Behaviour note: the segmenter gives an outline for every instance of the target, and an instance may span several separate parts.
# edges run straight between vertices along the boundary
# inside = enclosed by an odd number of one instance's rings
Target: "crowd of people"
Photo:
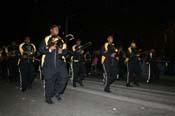
[[[0,79],[8,79],[9,82],[15,82],[20,91],[24,92],[28,89],[31,89],[35,78],[39,75],[39,78],[44,81],[45,101],[49,104],[53,104],[52,97],[56,96],[57,100],[62,100],[61,95],[64,93],[70,77],[72,80],[72,86],[77,88],[77,84],[84,86],[83,80],[87,77],[92,77],[91,75],[98,72],[102,72],[102,79],[105,85],[104,90],[106,92],[111,92],[110,88],[112,83],[116,80],[122,79],[126,81],[126,86],[131,87],[135,85],[140,87],[140,79],[144,74],[145,68],[147,65],[146,82],[148,83],[153,82],[159,79],[161,71],[161,66],[167,67],[169,61],[164,61],[159,57],[157,55],[155,49],[151,49],[147,51],[142,51],[144,50],[138,48],[136,42],[132,41],[129,47],[125,51],[122,46],[116,48],[114,43],[114,39],[112,35],[108,36],[102,48],[99,48],[99,52],[93,54],[88,48],[93,43],[82,44],[82,40],[79,38],[76,39],[75,45],[71,46],[71,49],[68,49],[67,41],[71,41],[75,38],[71,34],[71,39],[67,37],[59,37],[59,27],[56,25],[52,25],[50,28],[50,34],[43,39],[38,48],[36,48],[35,44],[31,43],[30,37],[28,36],[24,38],[24,42],[18,45],[14,41],[8,46],[1,46],[0,51]]]

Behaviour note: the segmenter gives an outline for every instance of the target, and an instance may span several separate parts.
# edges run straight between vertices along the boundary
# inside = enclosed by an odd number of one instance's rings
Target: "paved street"
[[[87,79],[85,82],[85,86],[81,87],[73,88],[70,83],[67,88],[62,101],[57,101],[55,98],[53,99],[54,103],[53,105],[46,104],[44,101],[42,82],[41,80],[36,80],[34,83],[33,88],[29,90],[22,94],[15,86],[15,84],[10,84],[1,80],[0,85],[0,116],[174,116],[175,112],[175,96],[174,87],[168,87],[160,86],[163,87],[157,90],[158,86],[151,86],[155,89],[150,89],[151,87],[147,85],[142,85],[139,87],[128,88],[124,86],[124,83],[115,81],[117,82],[112,86],[112,93],[108,94],[103,92],[103,87],[104,87],[103,83],[99,80]]]

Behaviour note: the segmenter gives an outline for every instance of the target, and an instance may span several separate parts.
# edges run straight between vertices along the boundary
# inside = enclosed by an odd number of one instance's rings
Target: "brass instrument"
[[[33,56],[34,52],[28,51],[24,51],[23,54],[23,56],[27,56],[28,57]]]
[[[88,42],[84,44],[79,46],[78,46],[76,49],[74,45],[73,51],[80,52],[78,53],[82,54],[84,53],[84,49],[85,49],[93,44],[91,43],[93,42]]]
[[[89,43],[86,43],[78,47],[78,49],[79,49],[83,50],[92,45],[92,42],[87,42]]]
[[[142,51],[141,49],[139,50],[138,51],[138,52],[135,56],[139,58],[140,60],[140,56],[146,54],[148,54],[148,51]],[[126,63],[130,60],[129,59],[127,56],[125,59],[125,63]],[[128,49],[129,53],[133,52],[132,51],[130,47]]]
[[[118,50],[113,43],[112,46],[115,54],[116,52],[117,54]]]
[[[64,37],[69,41],[70,41],[75,39],[74,35],[70,34],[68,34]]]
[[[10,52],[9,53],[10,58],[11,57],[15,57],[16,55],[16,51],[14,50]]]
[[[66,41],[70,41],[74,39],[75,39],[73,35],[71,34],[67,34],[67,36],[66,34],[64,38],[62,38],[59,36],[52,36],[50,39],[52,40],[48,43],[48,47],[53,46],[55,46],[62,47],[64,43],[68,42]],[[64,40],[65,40],[65,41],[64,42]]]
[[[31,59],[33,62],[36,61],[40,62],[40,59],[35,58],[34,54],[35,56],[35,53],[33,52],[29,51],[27,52],[23,52],[22,58],[24,58]]]

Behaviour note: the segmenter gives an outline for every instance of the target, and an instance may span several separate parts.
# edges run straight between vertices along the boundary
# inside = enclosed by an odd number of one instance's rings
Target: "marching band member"
[[[134,81],[134,84],[137,86],[139,86],[139,78],[141,75],[141,70],[139,62],[140,62],[139,51],[137,49],[136,43],[134,42],[133,41],[128,49],[128,54],[127,54],[128,56],[125,61],[128,63],[128,70],[127,81],[126,86],[131,87],[132,87],[131,82]]]
[[[50,53],[46,55],[44,64],[43,65],[42,74],[44,75],[45,85],[45,99],[46,103],[51,104],[53,104],[52,97],[56,96],[57,100],[61,100],[61,94],[65,93],[63,92],[65,88],[68,78],[68,73],[65,60],[64,57],[65,54],[63,45],[64,43],[60,42],[63,44],[56,45],[52,45],[56,47],[56,49]],[[51,39],[52,40],[55,42],[54,40],[58,37],[56,36],[52,36]],[[57,40],[59,41],[58,38]]]
[[[39,51],[42,56],[41,62],[41,66],[42,68],[45,60],[46,55],[50,53],[56,49],[56,46],[49,46],[48,44],[50,43],[51,39],[52,36],[57,36],[59,37],[57,39],[60,39],[64,42],[61,37],[58,36],[58,35],[59,33],[59,27],[56,25],[52,25],[50,28],[50,35],[45,37],[44,41],[42,41],[39,47]],[[65,43],[63,47],[65,50],[67,47]],[[56,38],[52,38],[52,39],[56,39]]]
[[[157,60],[156,52],[155,49],[151,49],[148,55],[148,60],[147,58],[148,62],[148,65],[149,69],[148,74],[147,83],[150,83],[155,81],[159,79],[159,72],[158,63],[156,62]]]
[[[36,49],[35,45],[30,42],[30,37],[27,36],[27,38],[26,36],[24,42],[19,45],[20,57],[19,61],[18,61],[20,72],[20,88],[22,92],[26,91],[27,88],[31,88],[32,87],[32,83],[34,79],[34,77],[33,77],[35,72],[34,69],[33,62],[34,62],[33,58],[35,51],[36,53]]]
[[[113,42],[113,36],[109,35],[111,36],[108,36],[107,41],[104,45],[103,47],[102,54],[102,59],[101,59],[102,61],[101,62],[103,66],[104,72],[107,74],[105,74],[106,76],[105,77],[106,79],[104,91],[107,92],[111,92],[110,89],[111,84],[116,80],[119,72],[118,69],[118,65],[119,57],[117,55],[117,51],[119,50],[115,49]]]
[[[84,56],[83,58],[84,49],[83,51],[80,47],[81,47],[81,41],[82,40],[78,39],[77,38],[76,43],[72,48],[73,54],[73,87],[77,87],[76,83],[78,82],[80,85],[80,86],[84,86],[83,83],[84,78],[85,74],[85,67],[83,61]]]
[[[17,64],[19,57],[19,53],[18,46],[14,40],[9,46],[8,51],[8,55],[9,59],[8,57],[7,67],[9,72],[9,77],[8,77],[10,82],[15,81],[18,85],[19,83],[18,84],[19,79],[16,77],[19,77],[18,67]]]
[[[117,54],[119,58],[119,65],[118,63],[119,71],[119,78],[117,79],[121,80],[125,78],[125,75],[127,71],[126,70],[127,66],[126,68],[125,59],[126,55],[124,51],[122,46],[120,46],[118,51]]]
[[[52,64],[53,62],[53,58],[51,59],[48,58],[54,57],[55,58],[54,61],[55,62],[58,60],[56,59],[57,53],[57,46],[55,44],[56,42],[61,41],[63,45],[61,49],[65,50],[67,47],[62,38],[58,36],[59,32],[59,29],[57,25],[52,25],[50,29],[50,35],[45,37],[44,41],[40,44],[39,49],[39,51],[42,56],[41,63],[42,73],[44,77],[44,93],[46,100],[47,103],[51,104],[54,102],[50,99],[56,94],[57,94],[56,97],[59,101],[61,99],[60,94],[63,94],[64,92],[64,90],[63,88],[61,92],[59,91],[60,87],[60,82],[58,81],[61,77],[62,79],[62,75],[59,76],[57,73],[57,79],[55,80],[54,81],[55,77],[53,77],[54,72],[52,71],[56,71],[52,68],[56,68],[51,66],[50,65],[50,69],[47,64]],[[65,75],[67,74],[67,70],[64,70],[64,67],[62,70],[63,72],[61,73],[65,73]],[[51,84],[55,85],[54,90],[55,90],[53,93],[53,89],[51,85]],[[64,60],[65,62],[65,58],[64,56],[62,57]],[[65,88],[65,87],[64,83],[63,85],[61,82],[62,86],[64,85],[64,89]],[[47,62],[45,63],[46,58],[47,58]],[[65,77],[65,80],[67,80],[67,77]],[[54,54],[55,56],[52,55]],[[47,72],[49,73],[44,73]],[[56,83],[58,84],[53,84]],[[53,80],[50,80],[51,79]],[[61,93],[58,93],[59,92]]]

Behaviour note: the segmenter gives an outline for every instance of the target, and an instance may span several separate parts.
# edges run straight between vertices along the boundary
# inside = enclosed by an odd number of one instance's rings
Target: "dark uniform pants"
[[[58,69],[58,73],[57,71],[50,79],[45,79],[45,96],[49,98],[54,97],[52,96],[63,94],[66,86],[66,84],[68,80],[68,74],[67,70],[66,65],[62,66],[61,64]]]
[[[124,62],[125,61],[119,61],[118,68],[119,66],[119,78],[122,80],[126,79],[126,75],[125,77],[127,70],[127,68]]]
[[[159,80],[159,70],[157,64],[158,63],[155,63],[151,62],[150,65],[150,73],[151,81]]]
[[[83,80],[84,80],[85,70],[85,64],[84,66],[83,62],[73,62],[73,74],[74,72],[73,77],[73,81],[74,83],[79,82]]]
[[[9,72],[9,76],[8,74],[9,78],[8,76],[10,82],[15,81],[17,83],[19,81],[18,78],[19,76],[17,62],[18,62],[18,58],[16,57],[11,57],[8,61],[7,65]]]
[[[105,85],[105,87],[106,89],[110,89],[110,85],[117,79],[117,75],[119,74],[118,66],[118,62],[114,62],[116,63],[113,65],[111,63],[105,62],[104,64],[107,75],[107,79]]]
[[[1,63],[1,69],[2,67],[1,71],[1,75],[3,79],[7,79],[8,77],[8,72],[7,63],[8,65],[7,60],[3,60]]]
[[[34,79],[33,75],[34,77],[34,68],[33,63],[31,59],[26,59],[22,58],[20,62],[20,66],[19,64],[20,68],[20,74],[21,72],[20,79],[20,88],[23,90],[27,89],[29,86],[30,88]]]
[[[137,62],[135,63],[136,62],[128,62],[128,71],[127,84],[130,84],[133,80],[134,83],[138,83],[139,82],[139,78],[141,75],[141,69],[138,61],[138,64]]]

